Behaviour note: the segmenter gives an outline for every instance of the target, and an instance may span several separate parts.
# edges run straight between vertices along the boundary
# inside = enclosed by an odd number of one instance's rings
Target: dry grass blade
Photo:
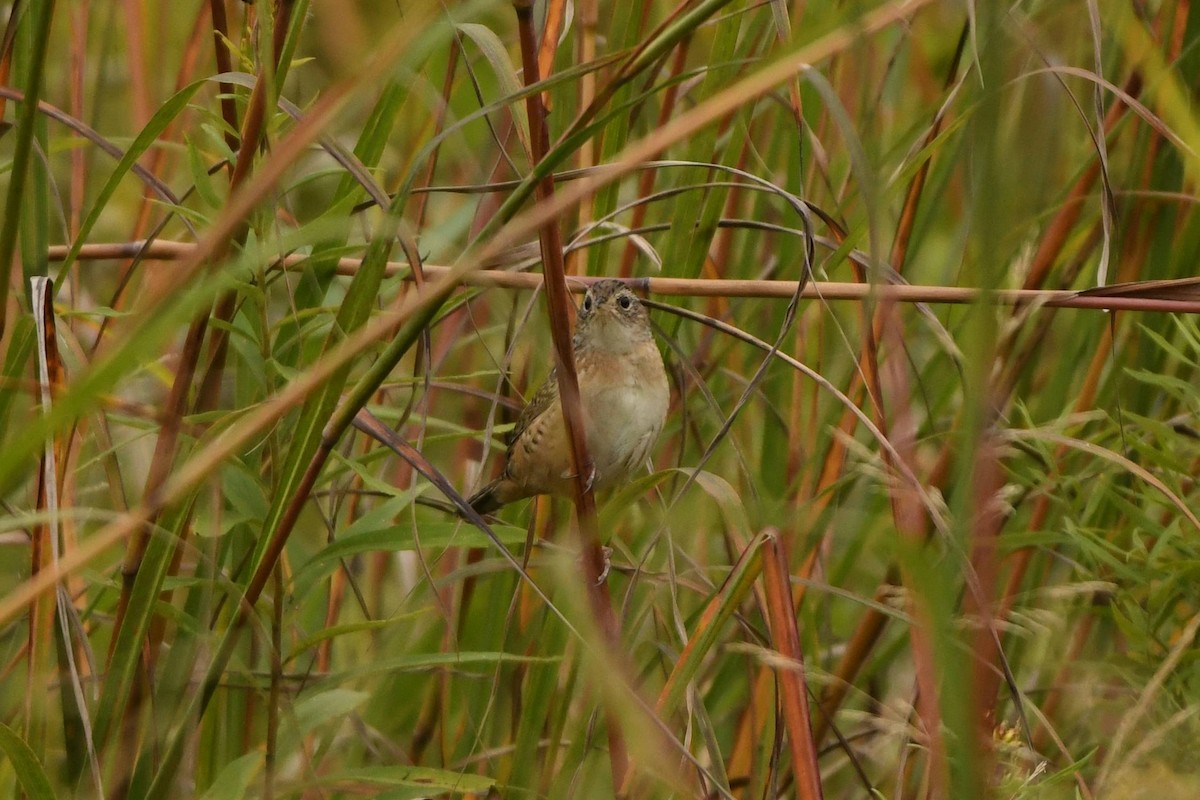
[[[1138,698],[1137,704],[1123,717],[1111,741],[1111,748],[1116,757],[1106,761],[1097,779],[1096,784],[1098,790],[1103,790],[1114,771],[1123,765],[1123,757],[1127,751],[1126,743],[1136,727],[1146,714],[1157,695],[1161,691],[1166,680],[1177,667],[1191,648],[1200,630],[1200,613],[1191,617],[1182,628],[1176,641]]]
[[[1141,298],[1174,302],[1195,302],[1200,300],[1200,278],[1178,278],[1180,279],[1150,280],[1112,284],[1086,290],[1080,293],[1080,297],[1127,298]]]
[[[93,784],[99,796],[105,795],[96,748],[92,736],[92,724],[76,654],[76,644],[72,635],[72,616],[76,612],[64,584],[58,583],[53,601],[61,638],[59,651],[62,655],[73,702],[64,712],[64,718],[81,722],[86,756]],[[35,324],[38,342],[37,364],[40,389],[39,404],[44,415],[49,415],[56,396],[62,393],[65,385],[65,370],[59,354],[53,303],[53,284],[48,278],[32,278],[31,283]],[[60,524],[60,478],[59,464],[63,461],[64,441],[60,436],[47,439],[42,460],[39,485],[39,498],[43,501],[48,521],[34,532],[35,539],[49,544],[52,567],[57,568],[62,559],[62,530]],[[43,641],[39,647],[47,647],[49,643]]]
[[[684,649],[660,693],[655,708],[660,715],[673,714],[682,703],[686,688],[695,677],[702,661],[714,646],[721,629],[753,589],[753,585],[763,568],[762,551],[767,539],[759,535],[738,556],[723,584],[713,595],[702,611]]]

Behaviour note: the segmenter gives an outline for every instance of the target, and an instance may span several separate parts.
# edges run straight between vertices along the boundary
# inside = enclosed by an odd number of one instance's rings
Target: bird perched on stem
[[[633,292],[619,280],[605,280],[595,283],[586,294],[578,314],[573,346],[588,450],[594,466],[593,487],[600,489],[611,487],[626,479],[647,457],[664,424],[669,402],[669,389],[663,362],[652,333],[647,311]],[[574,469],[559,396],[556,372],[552,370],[546,381],[525,408],[509,437],[504,474],[468,499],[478,513],[489,513],[508,503],[539,494],[571,495]]]

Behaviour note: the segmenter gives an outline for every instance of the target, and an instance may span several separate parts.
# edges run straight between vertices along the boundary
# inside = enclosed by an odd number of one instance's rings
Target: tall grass
[[[1198,463],[1196,252],[1198,19],[1189,3],[800,3],[328,2],[50,3],[12,3],[3,43],[0,256],[11,268],[0,292],[0,587],[0,793],[33,797],[592,797],[1189,798],[1197,795]],[[529,501],[482,520],[461,502],[500,468],[504,432],[554,363],[567,384],[570,299],[583,277],[630,277],[647,296],[675,390],[652,470],[607,495]]]

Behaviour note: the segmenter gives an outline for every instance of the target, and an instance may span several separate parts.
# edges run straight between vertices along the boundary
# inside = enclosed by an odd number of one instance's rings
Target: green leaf
[[[295,704],[295,720],[300,734],[308,733],[318,726],[330,720],[344,716],[367,701],[371,697],[367,692],[336,688],[302,699]]]
[[[101,688],[100,696],[93,722],[93,736],[98,750],[103,750],[106,742],[125,708],[142,655],[150,625],[157,607],[156,602],[171,561],[179,535],[179,528],[189,519],[186,510],[176,509],[158,526],[154,526],[136,574],[125,615],[113,646],[107,674]]]
[[[521,94],[523,87],[517,79],[517,70],[499,36],[488,27],[475,23],[462,23],[455,26],[459,31],[471,39],[479,48],[490,65],[497,79],[502,96],[516,98]],[[524,103],[514,99],[508,108],[516,124],[517,131],[527,156],[531,153],[529,124]]]
[[[222,201],[217,193],[207,167],[199,150],[190,137],[185,137],[188,166],[196,193],[209,209],[217,210],[222,206]]]
[[[91,209],[81,225],[63,262],[61,269],[65,273],[75,261],[83,244],[89,240],[89,236],[119,185],[131,168],[150,147],[158,142],[160,136],[165,130],[186,107],[193,94],[204,84],[206,80],[199,80],[181,89],[163,104],[137,136],[101,189]]]
[[[289,663],[319,643],[356,632],[381,630],[426,614],[430,612],[430,608],[426,608],[378,620],[369,620],[332,626],[315,632],[294,643],[291,651],[284,660],[284,664]]]
[[[260,520],[269,512],[269,504],[258,478],[249,471],[243,463],[231,463],[224,466],[221,471],[221,478],[225,496],[232,508],[246,519]]]
[[[340,683],[375,676],[385,676],[396,672],[428,670],[437,667],[455,667],[461,669],[468,667],[493,667],[498,664],[540,664],[557,663],[561,659],[557,657],[526,656],[503,652],[462,651],[446,653],[411,653],[400,656],[374,659],[355,667],[330,674],[326,680],[330,683]]]
[[[201,797],[201,800],[239,800],[247,796],[249,787],[261,770],[264,756],[261,752],[252,752],[230,762],[223,767],[213,782]]]
[[[10,761],[24,792],[30,800],[55,800],[56,795],[42,766],[34,752],[20,736],[5,724],[0,723],[0,748]]]
[[[331,782],[363,783],[383,786],[408,787],[422,790],[415,797],[427,797],[431,794],[449,792],[457,794],[487,792],[497,785],[495,778],[426,767],[392,766],[375,766],[336,774],[324,780]]]
[[[0,381],[0,429],[8,430],[8,419],[20,382],[19,377],[25,374],[27,363],[32,352],[35,340],[35,330],[32,317],[22,315],[15,322],[3,368],[3,381]]]
[[[385,504],[361,518],[300,568],[296,575],[297,595],[303,595],[311,584],[325,574],[341,559],[366,552],[409,551],[419,548],[444,548],[448,547],[483,548],[491,546],[491,540],[479,530],[460,521],[446,522],[420,521],[415,528],[411,520],[395,524],[389,522],[397,513]],[[515,545],[523,543],[527,536],[526,529],[496,522],[491,528],[505,544]]]

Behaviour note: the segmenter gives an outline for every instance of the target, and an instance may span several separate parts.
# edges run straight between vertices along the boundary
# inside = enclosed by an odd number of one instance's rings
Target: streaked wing
[[[515,426],[506,438],[506,443],[510,448],[535,419],[554,403],[558,402],[558,388],[556,374],[556,370],[552,369],[547,379],[523,410]]]

